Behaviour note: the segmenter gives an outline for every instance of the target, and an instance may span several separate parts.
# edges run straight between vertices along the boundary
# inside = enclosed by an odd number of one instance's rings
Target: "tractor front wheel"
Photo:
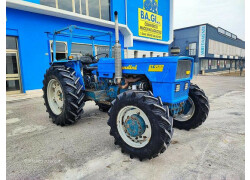
[[[44,93],[43,97],[45,101],[45,105],[50,118],[52,118],[52,122],[56,124],[61,126],[70,125],[76,122],[80,117],[83,112],[83,107],[85,103],[83,99],[84,97],[84,92],[82,89],[83,86],[79,83],[79,79],[75,75],[75,71],[68,67],[62,65],[58,66],[52,66],[49,68],[44,76],[43,87],[43,93]]]
[[[204,91],[194,84],[190,85],[189,93],[189,97],[187,101],[185,103],[184,110],[183,114],[179,115],[176,117],[174,117],[174,127],[178,128],[179,129],[183,129],[187,130],[194,129],[200,126],[207,118],[209,111],[210,108],[208,99],[205,94]]]
[[[152,92],[138,91],[126,91],[126,92],[119,94],[115,100],[111,103],[111,107],[109,111],[109,117],[108,125],[111,127],[110,134],[114,137],[116,145],[119,145],[124,153],[130,154],[130,158],[136,157],[141,160],[146,159],[150,159],[156,157],[159,153],[163,153],[166,149],[166,148],[170,143],[173,134],[172,123],[173,123],[172,118],[168,116],[168,107],[166,110],[163,106],[161,99],[153,97]]]

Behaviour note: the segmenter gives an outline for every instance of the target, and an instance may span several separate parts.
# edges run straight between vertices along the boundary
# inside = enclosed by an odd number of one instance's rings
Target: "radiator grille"
[[[183,79],[188,78],[190,77],[191,70],[191,66],[192,64],[190,60],[182,60],[178,61],[177,69],[176,78],[177,79]],[[190,72],[188,75],[187,72],[188,71]]]

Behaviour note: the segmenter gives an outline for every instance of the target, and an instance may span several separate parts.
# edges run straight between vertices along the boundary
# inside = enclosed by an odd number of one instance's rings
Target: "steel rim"
[[[192,99],[189,97],[186,103],[190,103],[188,104],[191,105],[191,106],[188,111],[188,112],[184,114],[178,115],[174,118],[175,120],[183,122],[186,121],[190,120],[194,114],[195,110],[195,105]],[[186,104],[185,105],[186,107]],[[184,108],[185,110],[185,107]]]
[[[64,100],[62,88],[58,80],[54,79],[51,79],[48,84],[47,89],[47,97],[50,108],[55,115],[60,115],[62,113],[63,107],[63,102]]]
[[[147,145],[150,141],[152,132],[151,131],[151,127],[150,122],[146,114],[139,108],[135,106],[126,106],[119,111],[117,118],[117,128],[120,135],[123,140],[130,146],[136,148],[141,148]],[[131,135],[133,134],[129,133],[134,131],[136,128],[133,127],[140,127],[137,129],[140,133]],[[132,123],[128,124],[128,122],[129,121]],[[132,130],[132,131],[129,130],[133,129]]]

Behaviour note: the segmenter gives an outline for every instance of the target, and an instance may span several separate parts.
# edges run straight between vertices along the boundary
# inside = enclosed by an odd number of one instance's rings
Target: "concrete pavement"
[[[173,138],[172,143],[166,151],[158,157],[151,160],[146,160],[142,162],[136,159],[130,159],[128,155],[121,153],[119,147],[114,145],[114,139],[109,134],[109,127],[107,124],[108,114],[100,112],[93,102],[87,102],[84,108],[85,112],[82,118],[77,124],[67,127],[60,127],[52,124],[47,114],[41,97],[33,98],[20,101],[7,102],[7,130],[6,134],[7,138],[7,179],[110,179],[217,179],[244,179],[245,159],[245,81],[245,77],[203,76],[199,76],[194,78],[193,82],[196,83],[205,90],[209,98],[211,107],[209,116],[206,122],[197,129],[188,131],[181,131],[176,129]]]

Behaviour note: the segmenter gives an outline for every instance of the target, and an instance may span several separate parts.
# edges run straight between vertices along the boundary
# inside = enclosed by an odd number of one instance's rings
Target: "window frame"
[[[209,60],[207,59],[202,59],[201,62],[201,70],[205,70],[205,71],[209,69]],[[203,65],[206,64],[205,69]],[[205,62],[207,63],[204,63]]]
[[[92,48],[92,44],[84,43],[82,43],[72,42],[72,44],[86,45],[87,45],[91,47],[92,50]],[[72,53],[72,45],[71,48],[71,55],[72,55],[81,54],[79,53]],[[95,53],[96,51],[96,46],[95,48]],[[93,51],[92,51],[92,55],[93,55]]]
[[[218,69],[218,61],[216,60],[211,60],[211,70],[215,70]],[[214,62],[215,62],[215,63],[214,64]]]
[[[196,56],[197,54],[197,43],[195,42],[191,42],[190,44],[189,42],[188,48],[188,52],[189,56]],[[193,44],[195,44],[195,49],[190,49],[190,46]],[[190,53],[190,51],[193,52],[195,53]],[[191,51],[192,50],[194,51]]]
[[[76,12],[76,2],[75,0],[71,0],[72,4],[72,11],[68,11],[71,12],[73,12],[78,14],[85,15],[85,14],[82,14],[82,1],[85,1],[86,13],[86,16],[89,16],[89,0],[79,0],[79,9],[80,13]],[[98,0],[98,5],[99,15],[98,19],[106,20],[107,19],[102,19],[102,6],[101,1],[103,0]],[[111,21],[111,13],[110,0],[108,0],[109,4],[109,9],[108,7],[109,15],[109,19],[106,21]],[[54,0],[55,2],[55,7],[56,9],[60,9],[59,6],[58,0]],[[43,5],[46,6],[48,5]],[[52,6],[47,6],[50,7]],[[93,17],[96,18],[98,17]],[[66,9],[65,11],[67,11]],[[91,15],[90,17],[92,17]]]
[[[66,57],[67,60],[68,56],[68,45],[67,41],[55,41],[57,42],[61,42],[65,44],[65,52],[60,51],[56,51],[56,53],[65,53]],[[55,61],[53,59],[53,54],[51,53],[54,53],[52,46],[53,40],[49,40],[50,46],[50,50],[51,62]]]
[[[109,47],[109,45],[95,45],[95,52],[97,56],[98,54],[98,46],[101,47],[101,46],[106,47],[108,47],[109,50]],[[112,48],[112,57],[114,55],[113,51],[113,47],[115,46],[112,46],[111,50]],[[108,54],[109,57],[109,51],[108,51],[107,55]]]

